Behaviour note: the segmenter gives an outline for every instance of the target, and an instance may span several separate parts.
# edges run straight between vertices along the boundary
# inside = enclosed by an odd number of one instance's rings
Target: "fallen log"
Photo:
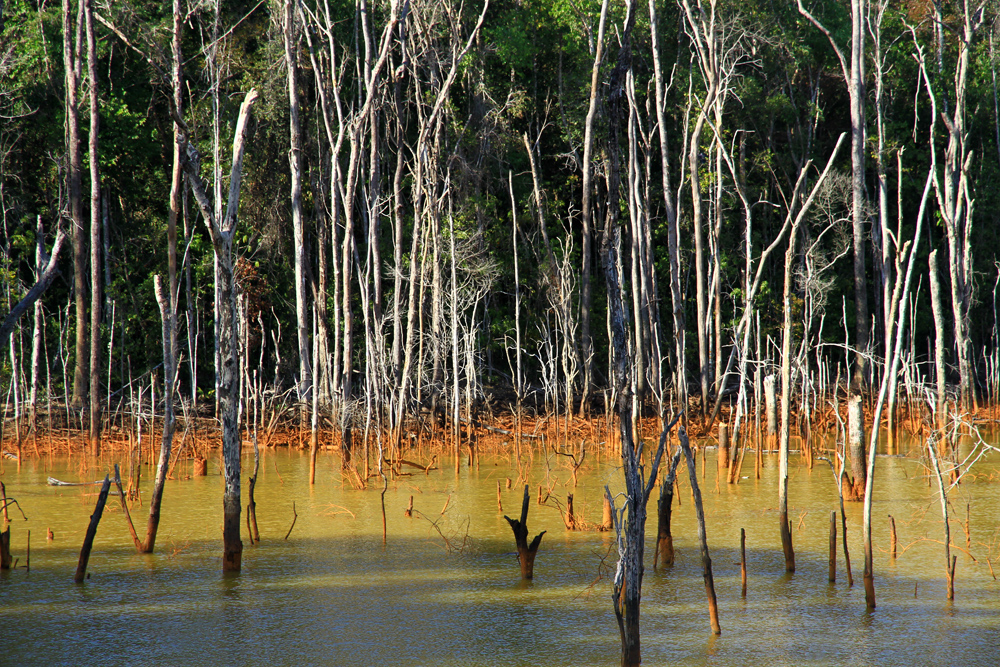
[[[77,486],[100,485],[104,483],[102,481],[86,482],[65,482],[52,477],[47,477],[47,485],[52,486]]]

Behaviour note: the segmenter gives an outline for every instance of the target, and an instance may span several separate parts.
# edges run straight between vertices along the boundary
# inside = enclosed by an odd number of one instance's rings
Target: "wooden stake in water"
[[[897,535],[895,522],[893,516],[889,514],[888,518],[890,527],[890,557],[894,560],[897,555]]]
[[[829,570],[828,581],[835,584],[836,578],[836,547],[837,529],[836,525],[837,513],[831,510],[830,519],[829,552]]]
[[[741,528],[740,543],[741,584],[741,596],[746,599],[747,591],[747,572],[745,546],[745,529]]]

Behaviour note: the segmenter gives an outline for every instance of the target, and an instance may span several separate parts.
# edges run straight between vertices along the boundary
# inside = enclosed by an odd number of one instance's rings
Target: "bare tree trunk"
[[[283,25],[283,35],[289,104],[290,149],[289,154],[292,218],[293,223],[295,300],[296,304],[296,326],[299,362],[299,380],[298,384],[300,400],[308,401],[312,387],[312,364],[310,360],[309,321],[309,308],[306,290],[305,272],[306,254],[303,226],[302,185],[302,160],[303,144],[300,127],[298,90],[297,31],[296,21],[298,0],[284,0]]]
[[[928,258],[929,268],[929,279],[935,334],[934,359],[935,365],[935,383],[936,388],[934,409],[935,427],[940,431],[944,430],[947,418],[946,389],[945,362],[945,322],[937,264],[937,249],[933,249]]]
[[[33,324],[31,370],[31,380],[29,406],[30,412],[30,426],[33,438],[37,441],[37,393],[42,352],[44,315],[42,302],[38,299],[33,306]],[[36,227],[35,280],[39,280],[43,273],[45,252],[44,237],[45,235],[41,215],[37,215]]]
[[[83,0],[85,4],[88,61],[90,116],[89,152],[91,187],[90,234],[91,304],[89,370],[89,438],[91,451],[96,457],[101,452],[101,397],[100,393],[101,339],[100,330],[102,302],[101,275],[101,186],[99,160],[99,134],[100,122],[97,71],[97,57],[93,15],[93,0]]]
[[[90,518],[83,545],[80,554],[77,569],[74,578],[74,582],[78,584],[83,584],[86,577],[86,571],[93,543],[99,523],[102,517],[110,487],[110,477],[106,475],[102,485],[94,511]]]
[[[863,515],[863,535],[865,560],[863,577],[867,609],[876,608],[874,580],[874,559],[871,530],[871,520],[873,500],[874,472],[881,419],[887,396],[896,391],[900,360],[902,352],[909,292],[915,261],[923,230],[925,213],[935,169],[932,157],[932,164],[928,174],[919,208],[913,241],[905,245],[900,254],[907,257],[905,276],[897,272],[890,309],[890,320],[894,329],[894,343],[891,354],[886,360],[872,419],[872,430],[869,440]]]
[[[82,160],[79,131],[79,86],[81,78],[81,58],[84,0],[78,0],[77,22],[74,36],[71,13],[71,0],[63,0],[63,53],[66,82],[67,184],[71,227],[74,272],[73,283],[76,323],[75,363],[71,404],[77,409],[83,406],[87,390],[88,368],[87,324],[86,317],[86,262],[82,196]]]
[[[791,373],[792,357],[792,306],[791,302],[793,271],[799,228],[800,216],[791,230],[784,260],[782,345],[781,360],[781,414],[779,444],[779,519],[781,540],[784,555],[786,572],[791,573],[795,571],[795,559],[788,517],[787,495],[788,491],[788,466],[791,414],[790,414],[793,389]]]
[[[257,91],[252,89],[247,94],[241,107],[234,138],[230,188],[225,217],[221,222],[215,218],[213,205],[199,173],[199,158],[196,150],[188,141],[186,128],[181,138],[187,152],[184,167],[212,239],[219,262],[220,328],[220,347],[222,362],[219,402],[222,411],[225,490],[223,500],[224,517],[223,530],[223,571],[240,572],[243,543],[240,539],[240,459],[241,447],[238,418],[239,396],[239,348],[235,318],[236,312],[236,298],[233,281],[232,243],[236,227],[243,158],[248,130],[247,125],[252,105],[257,100]]]
[[[828,30],[803,7],[802,0],[798,0],[798,11],[826,36],[838,59],[846,82],[850,105],[851,124],[852,200],[853,268],[855,295],[855,358],[849,389],[849,398],[860,398],[867,384],[869,372],[866,355],[869,342],[869,323],[865,255],[865,190],[864,186],[865,154],[865,38],[864,23],[867,12],[867,0],[851,0],[851,36],[849,62]],[[852,460],[865,461],[865,439],[855,440],[848,434]],[[866,469],[863,465],[855,474],[855,488],[864,488]],[[861,418],[863,434],[863,414],[859,413],[855,416]],[[856,403],[849,399],[849,410]]]
[[[943,117],[948,133],[948,142],[945,153],[943,183],[936,182],[935,188],[946,233],[949,255],[949,271],[954,328],[954,337],[959,369],[959,388],[960,404],[965,411],[977,408],[977,402],[971,344],[969,333],[974,278],[972,264],[971,232],[974,200],[971,196],[968,181],[972,154],[967,146],[968,130],[965,115],[970,51],[975,34],[982,22],[976,23],[968,0],[963,0],[959,8],[962,17],[961,32],[955,30],[959,49],[954,76],[954,107],[950,115],[947,106]]]
[[[169,294],[165,294],[160,276],[156,275],[154,279],[154,289],[161,316],[162,332],[164,387],[164,416],[161,446],[150,505],[146,536],[141,549],[142,553],[153,553],[160,519],[163,490],[170,462],[173,436],[175,431],[175,415],[173,407],[173,378],[175,374],[175,359],[171,345],[173,317]]]
[[[682,425],[679,430],[680,443],[685,455],[698,523],[698,531],[703,570],[703,576],[709,609],[710,622],[713,634],[717,635],[721,634],[721,627],[719,622],[717,601],[711,560],[707,542],[706,525],[700,488],[697,479],[694,456],[689,445],[686,430]]]
[[[763,383],[765,402],[766,426],[767,445],[769,449],[776,443],[778,433],[777,402],[775,378],[774,374],[769,374],[764,378]]]
[[[514,520],[505,515],[505,519],[511,527],[515,538],[522,579],[527,580],[533,579],[533,566],[536,554],[543,536],[548,531],[543,531],[534,537],[530,544],[527,540],[528,532],[526,522],[530,501],[530,493],[529,486],[525,485],[524,489],[520,519]]]
[[[687,401],[686,386],[685,323],[684,304],[681,292],[680,275],[681,277],[677,232],[677,208],[674,202],[671,184],[665,108],[665,97],[666,93],[661,62],[656,13],[656,0],[649,0],[650,30],[654,68],[657,127],[660,145],[662,187],[668,228],[668,257],[670,272],[670,288],[674,344],[675,384],[674,389],[679,405],[686,406]]]
[[[154,288],[162,324],[164,416],[161,445],[150,505],[146,536],[141,549],[145,554],[154,552],[159,522],[164,485],[170,466],[171,453],[176,421],[173,404],[175,389],[177,350],[176,318],[178,297],[177,262],[177,220],[181,212],[183,180],[181,147],[182,129],[174,124],[174,155],[171,176],[171,187],[167,231],[168,281],[166,294],[159,275],[154,276]],[[184,14],[179,0],[173,0],[172,51],[171,81],[172,85],[172,101],[177,119],[183,118],[183,87],[181,67],[182,60],[181,43]]]
[[[674,453],[667,474],[661,483],[657,509],[657,539],[654,554],[654,569],[656,569],[659,560],[662,556],[663,566],[670,567],[674,566],[675,556],[673,545],[671,526],[672,503],[676,478],[676,471],[683,452],[679,446]]]
[[[600,68],[603,60],[605,30],[609,1],[603,0],[598,31],[595,57],[592,69],[590,96],[584,131],[584,140],[582,186],[582,232],[580,317],[581,329],[581,361],[583,369],[583,384],[581,394],[581,415],[586,413],[593,381],[593,344],[591,333],[592,290],[591,285],[592,242],[594,235],[593,225],[592,180],[591,166],[593,145],[594,123],[597,113]]]

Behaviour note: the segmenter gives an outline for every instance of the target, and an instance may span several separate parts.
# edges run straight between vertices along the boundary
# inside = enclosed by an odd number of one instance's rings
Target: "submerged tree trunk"
[[[664,567],[673,567],[675,558],[671,528],[671,521],[672,505],[676,475],[676,471],[680,461],[682,451],[679,447],[673,454],[668,473],[661,483],[657,509],[657,539],[654,554],[654,570],[661,559]]]
[[[141,551],[145,553],[153,553],[160,519],[161,504],[164,486],[170,462],[173,436],[175,431],[175,415],[173,407],[173,378],[175,374],[175,359],[171,345],[171,336],[172,312],[169,296],[164,294],[164,290],[161,277],[157,274],[154,278],[155,295],[160,311],[162,326],[163,369],[164,377],[164,416],[161,446],[150,505],[146,536]]]
[[[172,445],[176,422],[173,403],[177,362],[177,327],[176,318],[178,298],[177,259],[177,220],[181,213],[183,180],[181,145],[181,128],[174,124],[174,152],[171,176],[171,186],[167,227],[168,283],[165,292],[159,275],[154,276],[154,290],[161,317],[162,335],[164,407],[164,417],[160,452],[150,505],[146,536],[142,546],[143,553],[154,552],[159,522],[164,485],[170,466]],[[180,0],[173,0],[172,49],[171,77],[172,89],[172,102],[176,116],[181,119],[183,112],[182,63],[181,45],[183,17]]]
[[[239,347],[236,322],[236,297],[234,286],[232,243],[236,228],[243,160],[248,130],[247,126],[252,106],[257,98],[257,91],[251,88],[242,103],[234,137],[229,195],[224,220],[216,220],[213,204],[199,173],[199,156],[194,146],[190,144],[186,127],[180,139],[186,150],[184,167],[212,240],[219,266],[219,279],[218,290],[220,298],[219,327],[221,334],[219,342],[221,362],[219,400],[222,413],[224,470],[225,486],[223,501],[224,518],[223,529],[223,570],[227,572],[241,571],[242,544],[240,537],[241,496],[240,489],[240,458],[241,448],[238,417],[240,379],[239,374]]]
[[[94,511],[90,518],[83,545],[80,554],[77,569],[74,578],[74,582],[78,584],[83,583],[86,577],[86,570],[99,523],[102,517],[110,487],[110,477],[106,475],[102,485]]]
[[[543,531],[534,537],[530,544],[527,542],[528,530],[526,524],[527,515],[530,503],[530,491],[529,486],[525,484],[520,518],[516,520],[504,515],[514,534],[521,572],[522,579],[530,581],[533,577],[533,567],[536,554],[543,536],[548,531]]]

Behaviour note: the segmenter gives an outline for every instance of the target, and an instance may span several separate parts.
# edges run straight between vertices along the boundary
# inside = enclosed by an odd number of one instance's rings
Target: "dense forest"
[[[8,405],[31,413],[55,401],[98,450],[102,425],[152,377],[172,429],[174,412],[213,414],[235,426],[265,400],[292,400],[315,428],[331,423],[348,464],[354,441],[378,430],[399,444],[414,418],[431,411],[456,427],[487,410],[587,414],[627,403],[635,417],[686,408],[685,420],[714,421],[723,403],[736,434],[764,395],[782,395],[782,425],[818,400],[817,387],[842,386],[851,423],[854,483],[864,488],[864,430],[883,376],[899,377],[939,421],[948,409],[963,415],[996,398],[1000,129],[994,44],[997,6],[960,0],[730,1],[444,0],[131,3],[7,0],[0,5],[0,158],[4,298],[13,315],[4,324],[3,383]],[[898,391],[894,378],[887,398],[890,421]]]

